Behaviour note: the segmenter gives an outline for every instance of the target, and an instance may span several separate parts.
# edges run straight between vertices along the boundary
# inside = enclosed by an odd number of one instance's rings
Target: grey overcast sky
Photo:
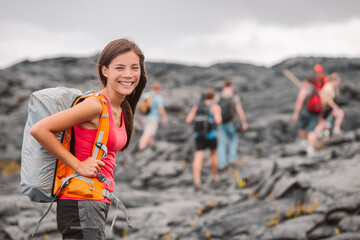
[[[356,0],[237,0],[184,0],[180,1],[162,0],[139,0],[135,1],[111,0],[64,0],[60,1],[38,0],[16,0],[8,1],[0,0],[0,69],[25,59],[35,60],[60,56],[89,56],[98,52],[110,41],[122,37],[127,37],[137,42],[149,61],[168,61],[188,64],[207,65],[219,62],[234,61],[270,66],[289,57],[304,56],[360,57],[360,1]]]

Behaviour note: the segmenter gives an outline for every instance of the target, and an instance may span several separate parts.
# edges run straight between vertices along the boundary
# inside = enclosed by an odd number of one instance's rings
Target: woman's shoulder
[[[326,93],[324,92],[329,92],[334,91],[334,89],[333,85],[329,82],[327,83],[322,87],[321,92]]]
[[[221,109],[220,105],[215,102],[214,102],[210,104],[210,107],[211,111],[219,111]]]
[[[86,98],[80,103],[77,105],[81,108],[86,109],[90,112],[100,113],[102,112],[102,108],[101,99],[100,99],[96,97],[88,97],[90,98]]]

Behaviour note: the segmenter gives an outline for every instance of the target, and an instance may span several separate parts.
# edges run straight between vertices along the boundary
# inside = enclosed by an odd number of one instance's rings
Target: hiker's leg
[[[321,131],[323,129],[324,119],[319,117],[318,115],[310,115],[310,116],[307,128],[308,133],[307,140],[307,154],[311,156],[315,151],[315,144],[318,137],[319,131]]]
[[[307,154],[311,156],[315,151],[315,145],[317,138],[317,134],[315,132],[311,132],[307,134],[309,135],[308,136],[307,140],[308,142],[307,147],[306,151],[307,149]]]
[[[212,175],[216,175],[218,171],[218,161],[217,144],[217,138],[213,138],[215,139],[208,139],[207,142],[207,147],[210,148],[210,153],[211,167],[211,171]]]
[[[341,109],[337,109],[335,112],[333,109],[332,114],[333,118],[334,116],[334,124],[333,133],[336,134],[340,133],[341,132],[340,128],[341,130],[341,125],[343,121],[344,117],[344,115],[345,115],[343,110]]]
[[[229,153],[228,160],[229,158],[229,163],[233,163],[236,161],[237,157],[237,151],[238,145],[237,132],[235,124],[229,124],[228,128],[229,132],[228,131],[229,137]]]
[[[322,135],[323,130],[324,132],[326,120],[322,117],[319,117],[318,121],[315,127],[312,126],[308,127],[308,131],[310,132],[314,132],[317,136],[317,137],[321,137]],[[310,124],[308,125],[314,125],[314,123]]]
[[[105,228],[106,224],[106,220],[109,208],[109,204],[103,202],[95,201],[88,201],[79,201],[79,214],[83,235],[84,235],[84,239],[88,240],[106,239]]]
[[[68,240],[66,239],[102,240],[106,239],[105,236],[105,230],[106,220],[109,208],[109,205],[103,202],[84,200],[86,201],[68,200],[59,200],[57,203],[57,221],[58,229],[62,235],[63,239]]]
[[[202,163],[204,154],[204,150],[197,150],[196,152],[195,150],[194,157],[192,167],[193,172],[193,176],[194,184],[196,185],[201,183],[201,179]]]
[[[300,138],[300,145],[304,150],[307,146],[307,131],[304,129],[299,129],[298,132],[298,134]]]
[[[325,110],[320,118],[323,119],[323,127],[322,136],[321,136],[323,141],[327,141],[329,139],[330,135],[330,130],[332,127],[331,118],[332,120],[331,111],[332,113],[332,108],[328,106],[326,106]]]
[[[150,136],[148,140],[148,141],[147,145],[151,147],[154,145],[155,138],[159,125],[159,120],[157,118],[149,117],[149,121],[151,122],[149,129],[148,128],[147,132]]]
[[[308,141],[308,146],[313,147],[314,147],[317,139],[317,134],[315,132],[311,132],[309,133],[308,134],[308,139],[307,137]]]
[[[306,140],[307,136],[307,131],[304,129],[299,129],[298,132],[299,136],[301,140]]]
[[[297,124],[298,130],[298,134],[301,141],[301,143],[306,143],[307,139],[307,132],[306,128],[308,120],[304,114],[300,114]]]
[[[149,140],[149,139],[151,136],[145,132],[144,132],[140,138],[138,148],[141,150],[147,147]]]
[[[219,178],[217,174],[218,170],[218,160],[217,149],[215,148],[213,149],[211,149],[211,166],[212,182],[214,182],[215,183],[219,181]]]
[[[154,144],[154,137],[152,136],[151,135],[148,139],[147,146],[152,147]]]
[[[158,121],[156,118],[152,117],[146,117],[145,120],[145,124],[144,131],[139,141],[139,149],[141,150],[147,147],[148,146],[153,146],[154,142],[154,137],[156,134],[158,127]]]
[[[225,125],[223,124],[219,124],[218,135],[217,151],[218,157],[218,167],[220,170],[225,168],[227,164],[226,161],[226,151],[227,139],[225,129]]]
[[[332,128],[333,124],[333,118],[330,114],[326,120],[325,124],[326,134],[325,132],[325,137],[328,138],[330,137],[330,132]]]

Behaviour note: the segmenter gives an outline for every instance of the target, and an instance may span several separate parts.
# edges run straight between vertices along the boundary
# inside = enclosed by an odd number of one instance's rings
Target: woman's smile
[[[119,84],[123,86],[130,87],[136,82],[134,81],[118,81]]]

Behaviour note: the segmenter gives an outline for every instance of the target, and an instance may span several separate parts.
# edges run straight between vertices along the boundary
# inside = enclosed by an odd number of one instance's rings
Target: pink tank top
[[[107,146],[108,150],[107,157],[102,159],[105,164],[98,173],[102,173],[110,182],[110,185],[105,188],[111,192],[115,191],[114,190],[115,184],[114,179],[113,172],[116,165],[116,153],[125,146],[127,141],[127,137],[124,118],[123,113],[121,119],[121,127],[118,127],[114,121],[110,105],[106,97],[103,95],[106,99],[109,113],[109,134]],[[84,128],[79,125],[74,126],[75,140],[75,157],[81,161],[83,161],[92,155],[92,150],[94,142],[96,137],[97,129],[88,129]],[[77,198],[67,197],[61,196],[60,199],[67,199],[84,200],[84,198]],[[104,200],[100,200],[110,204],[110,202],[106,197]]]

